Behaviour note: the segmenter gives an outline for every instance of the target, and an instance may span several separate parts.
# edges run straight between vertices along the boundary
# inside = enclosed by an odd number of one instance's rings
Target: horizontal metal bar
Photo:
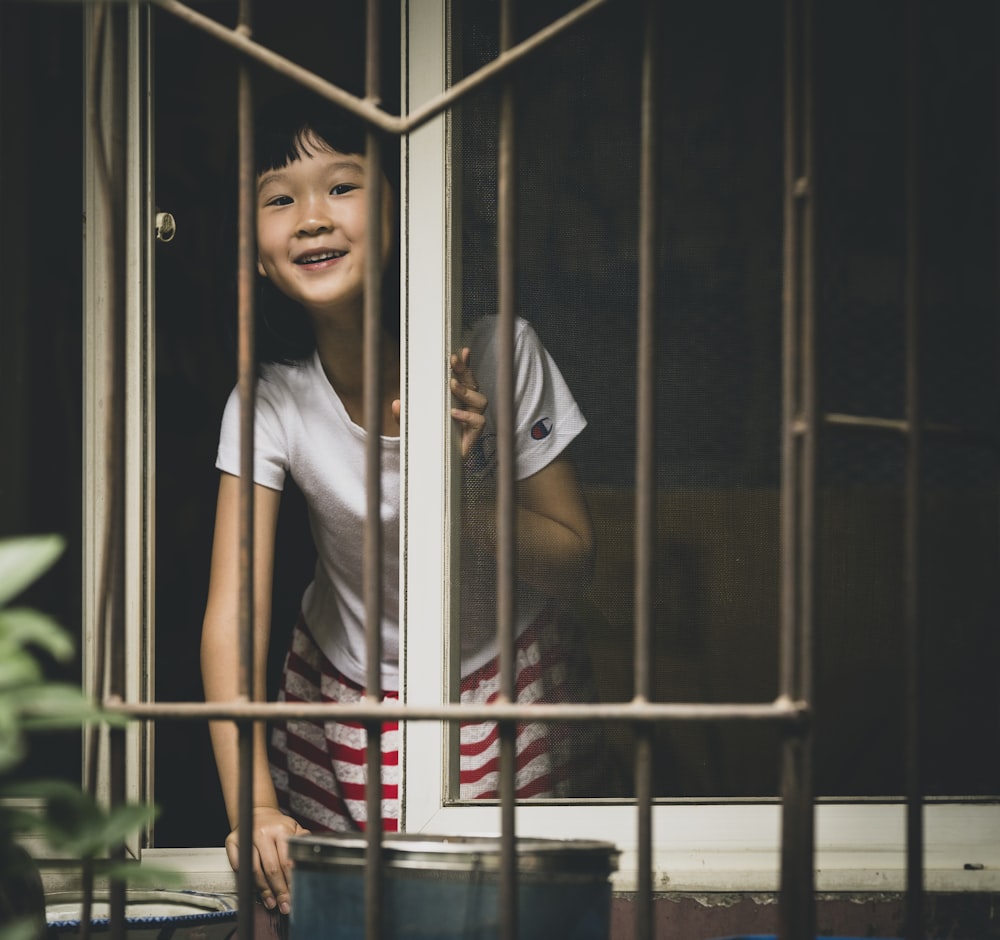
[[[237,701],[233,702],[131,703],[110,696],[102,705],[108,713],[144,720],[163,718],[205,720],[279,720],[293,718],[320,720],[334,716],[341,720],[422,721],[617,721],[629,723],[667,721],[768,721],[781,724],[806,723],[810,711],[804,704],[780,697],[771,703],[656,703],[640,701],[590,704],[527,704],[505,703],[474,705],[456,703],[429,705],[377,702],[342,704]]]
[[[910,422],[906,419],[895,419],[839,413],[828,413],[823,416],[823,421],[826,425],[861,430],[869,430],[902,434],[910,434]],[[1000,445],[1000,435],[988,430],[941,423],[924,422],[921,429],[924,434],[940,437],[946,437],[995,446]]]
[[[398,136],[410,133],[433,119],[476,89],[498,78],[515,65],[612,0],[590,0],[498,56],[407,116],[392,116],[367,99],[352,94],[253,40],[245,33],[232,29],[176,0],[150,0],[158,7],[278,73],[293,80],[384,131]]]

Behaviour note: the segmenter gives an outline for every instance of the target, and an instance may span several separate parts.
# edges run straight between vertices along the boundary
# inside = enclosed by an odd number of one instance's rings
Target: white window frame
[[[446,699],[448,684],[449,611],[454,597],[449,535],[455,514],[449,475],[451,444],[444,351],[452,341],[450,221],[453,189],[448,118],[440,116],[405,140],[402,190],[404,470],[402,537],[402,694],[406,703],[438,703]],[[128,295],[130,333],[128,341],[128,417],[126,482],[129,700],[152,697],[153,457],[152,315],[151,146],[141,102],[150,95],[148,59],[138,8],[131,13],[129,51],[130,184],[127,263],[130,283],[148,285]],[[778,890],[780,807],[774,802],[675,801],[653,807],[654,890],[749,892]],[[898,802],[822,802],[816,807],[817,891],[902,891],[905,877],[905,807]],[[93,196],[93,153],[85,155],[88,184],[85,307],[85,527],[85,643],[87,675],[91,674],[105,465],[97,429],[103,428],[101,382],[106,310],[99,278],[102,220]],[[971,801],[929,803],[925,810],[925,886],[928,891],[1000,891],[1000,805]],[[499,831],[499,808],[494,805],[448,805],[444,799],[449,772],[444,728],[431,721],[404,724],[403,747],[405,829],[443,834]],[[598,838],[616,843],[623,852],[614,888],[625,891],[635,888],[636,810],[620,802],[598,801],[574,805],[519,805],[516,816],[519,835],[559,838]],[[445,89],[448,72],[448,0],[403,0],[404,101],[412,109]],[[235,883],[223,849],[142,849],[139,840],[131,848],[145,860],[180,871],[189,886],[208,891],[235,891]],[[152,735],[135,725],[129,743],[128,794],[132,799],[156,799],[151,790]]]

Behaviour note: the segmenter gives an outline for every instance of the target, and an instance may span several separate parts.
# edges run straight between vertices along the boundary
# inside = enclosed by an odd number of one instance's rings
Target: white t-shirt
[[[280,491],[289,472],[305,496],[311,529],[318,555],[314,579],[303,594],[302,611],[314,638],[327,657],[345,676],[362,685],[366,682],[363,583],[363,535],[366,512],[365,479],[365,431],[352,421],[315,355],[295,365],[267,365],[257,386],[254,482]],[[555,458],[586,424],[562,376],[530,325],[518,318],[515,329],[516,475],[520,480],[537,472]],[[399,544],[400,438],[382,436],[383,609],[382,616],[382,689],[398,689]],[[495,600],[488,571],[462,581],[475,586],[472,606],[463,605],[462,674],[467,674],[492,658],[495,629]],[[477,322],[468,339],[476,379],[491,401],[495,400],[495,316]],[[239,475],[239,398],[235,388],[224,410],[216,467],[224,472]],[[531,623],[546,602],[542,595],[521,584],[518,593],[518,632]],[[495,459],[496,428],[492,408],[488,408],[479,470],[488,474]]]

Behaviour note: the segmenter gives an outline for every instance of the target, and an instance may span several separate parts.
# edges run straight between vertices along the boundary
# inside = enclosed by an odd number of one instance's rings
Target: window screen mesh
[[[657,284],[657,544],[653,664],[654,698],[663,701],[768,701],[777,694],[782,280],[783,6],[766,2],[673,4],[662,10],[660,49]],[[640,31],[627,5],[598,14],[522,67],[517,82],[517,313],[531,323],[566,379],[590,424],[569,450],[595,522],[597,563],[591,584],[571,607],[602,700],[627,701],[632,695],[633,576]],[[903,179],[906,94],[901,4],[886,4],[858,30],[859,4],[819,9],[817,66],[819,383],[823,410],[901,420],[905,407],[904,285],[906,224]],[[902,576],[904,449],[900,436],[830,428],[823,433],[820,470],[817,749],[818,790],[825,795],[882,795],[902,792]],[[934,71],[922,87],[921,286],[925,407],[928,419],[996,427],[997,392],[995,121],[965,122],[949,111],[942,81],[967,98],[967,114],[995,115],[995,53],[983,40],[958,72]],[[997,645],[983,625],[998,610],[988,571],[996,562],[996,450],[944,443],[927,447],[925,475],[927,758],[934,792],[995,793],[998,767],[972,744],[978,735],[995,736],[999,701],[986,673],[997,665]],[[497,92],[480,93],[456,111],[456,255],[463,326],[496,313]],[[656,795],[711,798],[776,794],[776,735],[756,727],[674,725],[657,729]],[[455,26],[460,78],[497,55],[497,3],[465,5]],[[615,766],[589,797],[630,794],[630,736],[613,728],[599,759]],[[929,33],[928,68],[954,61],[954,42],[970,27],[937,11]],[[517,30],[523,38],[572,6],[552,1],[518,5]],[[965,649],[979,636],[986,662],[938,655],[955,628]],[[984,196],[974,207],[947,181],[965,173]],[[983,36],[994,35],[990,10],[980,7]],[[945,140],[934,130],[942,119],[953,129]]]

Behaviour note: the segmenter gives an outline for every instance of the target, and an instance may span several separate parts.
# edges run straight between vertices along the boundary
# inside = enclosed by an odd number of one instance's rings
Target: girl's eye
[[[279,195],[268,200],[265,204],[267,206],[283,206],[292,204],[292,197],[285,195]]]
[[[331,189],[331,195],[345,195],[358,188],[356,185],[348,183],[336,184]]]

